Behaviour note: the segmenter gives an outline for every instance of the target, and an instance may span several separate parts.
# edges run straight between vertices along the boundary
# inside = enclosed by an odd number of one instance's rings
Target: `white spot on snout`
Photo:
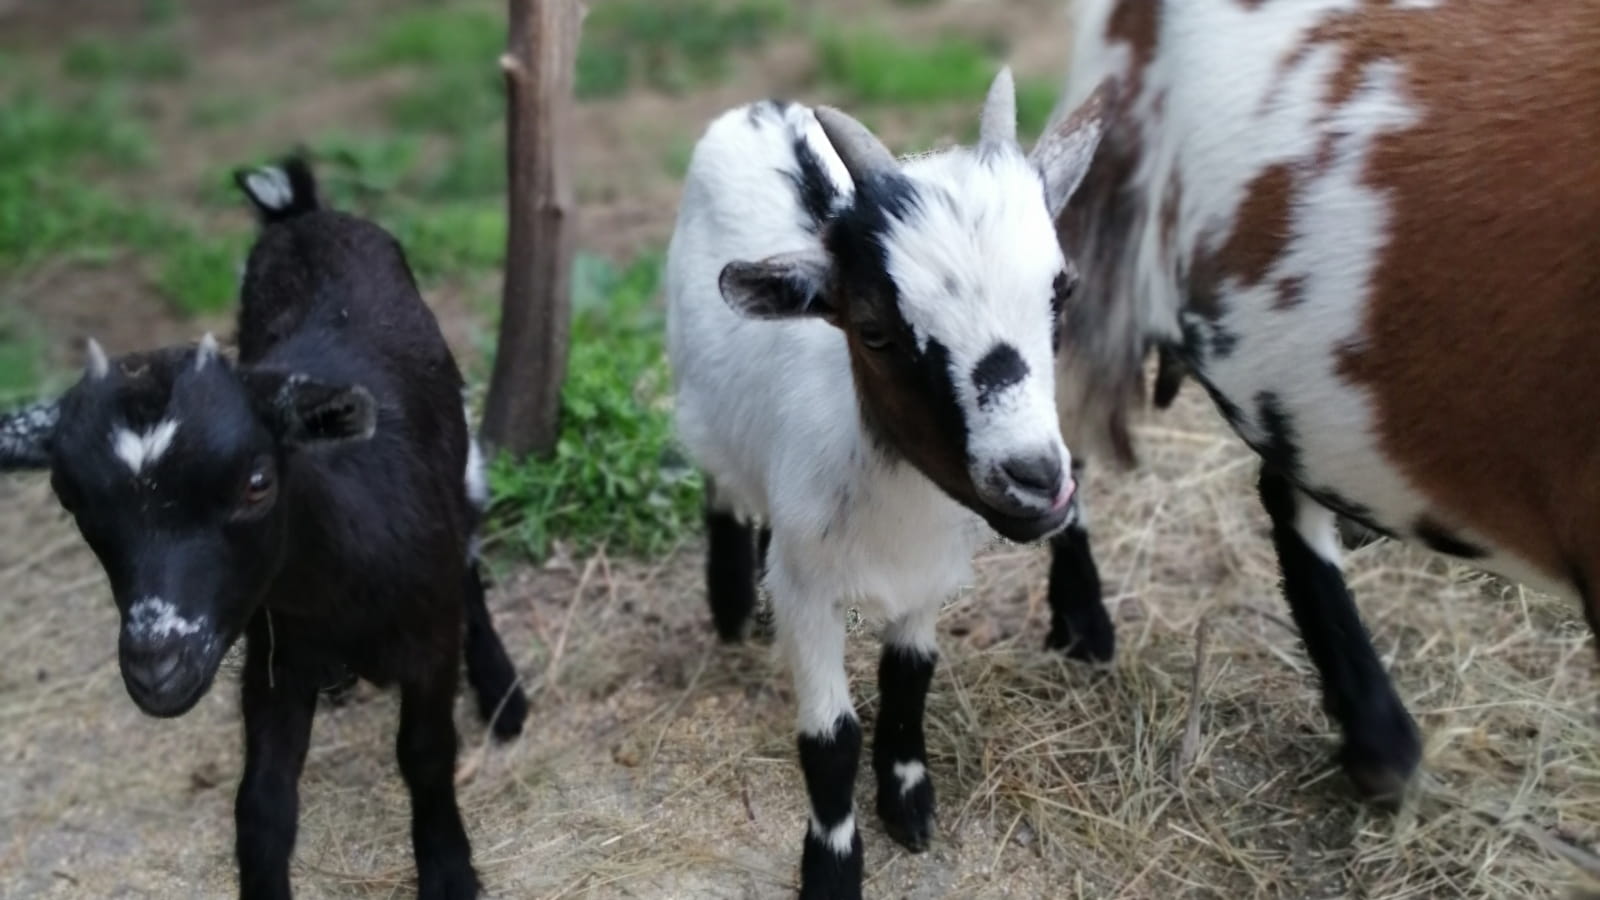
[[[903,796],[927,779],[925,764],[918,760],[911,760],[906,762],[895,762],[892,770],[900,782],[900,791]]]
[[[175,606],[159,597],[148,597],[135,602],[129,609],[126,629],[131,636],[143,639],[179,637],[187,637],[199,632],[204,624],[204,619],[189,619],[179,614]]]
[[[168,419],[141,433],[125,427],[114,428],[111,438],[114,453],[137,475],[147,467],[158,462],[170,446],[178,427],[178,420]]]
[[[830,829],[824,828],[814,815],[809,823],[812,836],[823,842],[838,855],[847,857],[851,854],[856,828],[853,813],[849,813],[840,823]]]

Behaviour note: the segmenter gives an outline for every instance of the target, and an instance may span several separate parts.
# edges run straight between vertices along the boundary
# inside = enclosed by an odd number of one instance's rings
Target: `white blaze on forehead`
[[[118,427],[113,430],[111,438],[113,451],[130,469],[135,474],[139,474],[146,468],[157,463],[169,448],[178,428],[178,420],[166,419],[146,431],[138,432],[126,427]]]
[[[813,836],[824,843],[839,856],[851,855],[856,828],[853,812],[848,814],[839,824],[831,828],[826,828],[813,816],[810,821],[810,829]]]
[[[935,340],[948,351],[951,380],[969,430],[968,453],[980,464],[1022,453],[1034,454],[1061,446],[1054,397],[1054,359],[1051,345],[1053,285],[1065,266],[1037,173],[1019,151],[985,157],[967,149],[907,162],[905,172],[917,186],[921,204],[900,221],[893,220],[884,237],[887,270],[898,291],[900,310],[922,350]],[[1012,347],[1027,367],[1027,375],[980,407],[973,375],[976,364],[1001,343]]]
[[[135,602],[128,611],[126,630],[133,636],[146,639],[190,636],[200,631],[204,624],[204,618],[192,619],[181,616],[174,605],[158,597],[148,597]]]

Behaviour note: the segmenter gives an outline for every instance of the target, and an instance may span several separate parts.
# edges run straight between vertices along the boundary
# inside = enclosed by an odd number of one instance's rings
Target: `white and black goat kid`
[[[889,835],[914,852],[928,846],[935,808],[923,740],[923,706],[936,659],[935,622],[940,605],[970,579],[972,555],[994,532],[1024,542],[1061,530],[1071,514],[1074,484],[1054,405],[1053,325],[1076,276],[1058,247],[1052,223],[1091,160],[1099,133],[1096,102],[1044,138],[1029,157],[1017,144],[1013,84],[1007,70],[996,79],[983,111],[979,144],[899,162],[864,126],[837,110],[763,101],[717,118],[695,149],[667,262],[669,337],[679,435],[709,480],[709,594],[720,632],[736,639],[752,606],[755,559],[753,521],[770,528],[767,581],[773,596],[778,637],[793,670],[799,707],[799,754],[812,806],[802,862],[802,896],[858,897],[863,863],[851,796],[861,737],[846,678],[844,603],[858,603],[887,622],[879,675],[882,698],[873,750],[878,812]]]
[[[318,207],[311,172],[300,160],[238,175],[264,223],[243,275],[238,365],[220,355],[213,340],[110,359],[91,341],[87,373],[61,399],[0,418],[0,469],[49,468],[53,490],[104,567],[121,617],[119,661],[127,691],[142,711],[161,717],[181,716],[208,691],[224,652],[243,634],[245,765],[235,807],[241,897],[288,898],[301,773],[320,687],[345,668],[376,683],[401,685],[398,761],[413,802],[412,832],[421,898],[475,897],[478,887],[453,788],[456,739],[452,710],[464,640],[468,677],[500,736],[519,733],[527,709],[516,675],[491,624],[469,542],[482,503],[471,495],[482,479],[462,412],[460,373],[394,239],[372,222]]]

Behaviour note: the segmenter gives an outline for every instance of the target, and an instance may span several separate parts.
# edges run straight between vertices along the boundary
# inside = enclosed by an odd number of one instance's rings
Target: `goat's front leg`
[[[845,628],[841,611],[831,602],[775,584],[774,609],[779,636],[792,668],[798,705],[799,755],[812,810],[803,849],[800,897],[821,900],[849,900],[860,897],[863,861],[861,840],[855,822],[852,796],[861,743],[861,731],[850,699],[844,661]]]
[[[235,802],[236,846],[241,898],[248,900],[288,900],[291,896],[289,865],[296,838],[298,807],[298,785],[307,751],[319,686],[313,668],[284,666],[286,652],[274,647],[262,612],[258,612],[247,631],[242,696],[245,743],[245,765]]]
[[[1074,512],[1070,524],[1051,540],[1051,565],[1048,588],[1048,597],[1052,615],[1051,629],[1046,641],[1047,648],[1061,650],[1070,658],[1091,662],[1107,662],[1113,657],[1115,644],[1115,630],[1103,602],[1101,581],[1090,544],[1086,507],[1083,502],[1083,463],[1075,458],[1072,471],[1078,487],[1073,500]]]
[[[412,836],[420,900],[468,900],[477,896],[478,883],[471,864],[471,851],[457,805],[453,780],[458,742],[452,712],[456,688],[458,659],[453,652],[416,678],[403,683],[397,754],[401,772],[409,790],[412,804]]]
[[[910,852],[925,851],[934,830],[935,794],[928,770],[923,725],[926,697],[938,657],[935,630],[937,606],[930,606],[890,623],[886,632],[879,668],[880,703],[873,747],[873,763],[877,784],[877,811],[887,833]]]

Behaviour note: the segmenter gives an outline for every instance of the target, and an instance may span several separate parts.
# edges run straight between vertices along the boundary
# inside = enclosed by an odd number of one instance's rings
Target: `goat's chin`
[[[176,690],[164,691],[159,694],[143,695],[130,684],[126,684],[129,695],[141,712],[152,717],[166,719],[177,718],[189,712],[208,692],[214,680],[215,673],[214,669],[208,674],[195,678],[185,686],[179,686]]]
[[[1038,516],[1020,517],[1006,514],[991,510],[979,510],[985,521],[1002,537],[1014,542],[1026,544],[1041,541],[1052,537],[1066,527],[1072,517],[1072,510],[1070,506]]]

